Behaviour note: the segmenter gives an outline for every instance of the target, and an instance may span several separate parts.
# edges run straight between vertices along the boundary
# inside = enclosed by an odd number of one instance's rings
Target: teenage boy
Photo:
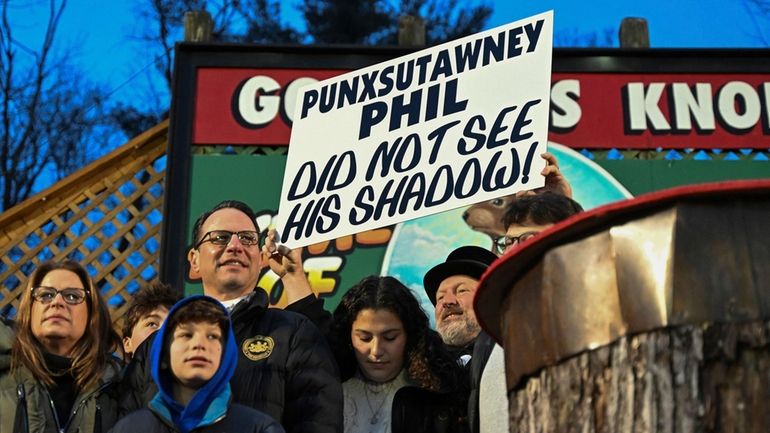
[[[168,314],[169,309],[182,298],[180,293],[167,284],[159,282],[154,282],[139,289],[133,296],[125,314],[122,332],[125,357],[126,361],[130,360],[133,353],[147,337],[159,329]]]
[[[228,313],[224,306],[214,299],[201,295],[185,298],[174,305],[153,341],[150,354],[152,376],[159,391],[146,407],[130,414],[116,424],[112,433],[134,432],[153,433],[157,432],[206,433],[229,432],[247,432],[284,433],[284,429],[269,416],[252,408],[231,402],[231,391],[229,382],[236,368],[238,353]]]
[[[551,192],[544,192],[539,194],[522,197],[510,204],[503,217],[503,223],[506,228],[506,234],[495,239],[494,244],[495,253],[501,255],[521,243],[535,236],[539,233],[572,216],[583,211],[582,206],[571,198]]]

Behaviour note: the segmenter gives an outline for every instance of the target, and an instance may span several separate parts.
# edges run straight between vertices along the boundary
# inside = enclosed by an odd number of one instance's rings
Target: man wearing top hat
[[[472,432],[495,432],[508,431],[508,402],[505,384],[503,352],[502,347],[496,344],[489,335],[482,331],[473,310],[473,303],[480,278],[497,256],[489,250],[475,246],[465,246],[452,251],[444,262],[437,265],[428,271],[424,278],[424,286],[427,295],[435,307],[435,318],[437,330],[448,347],[457,353],[458,360],[469,368],[471,387],[468,406],[469,424]]]
[[[503,348],[480,328],[473,309],[473,304],[480,277],[498,257],[493,252],[477,246],[465,246],[452,251],[444,262],[435,266],[427,272],[424,278],[424,286],[427,295],[435,307],[436,328],[446,345],[457,353],[458,361],[467,366],[470,376],[471,389],[468,406],[469,425],[473,433],[509,432],[508,400],[505,379]],[[544,187],[534,190],[517,192],[517,199],[544,192],[552,192],[567,197],[572,197],[572,187],[560,171],[556,158],[551,153],[545,153],[540,156],[547,162],[540,174],[546,178]],[[518,236],[502,236],[505,246],[514,245],[510,239]],[[529,207],[529,201],[524,200],[519,207],[514,204],[508,205],[512,208]],[[506,224],[519,222],[513,217]]]
[[[448,347],[458,354],[459,358],[465,363],[469,360],[475,341],[481,330],[473,310],[473,302],[479,280],[488,267],[497,257],[494,253],[483,248],[475,246],[465,246],[452,251],[444,262],[437,265],[428,271],[424,278],[424,286],[428,297],[435,307],[435,320],[437,330]]]

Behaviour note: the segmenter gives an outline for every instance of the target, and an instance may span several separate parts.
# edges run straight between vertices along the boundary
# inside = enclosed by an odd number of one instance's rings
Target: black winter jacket
[[[311,294],[303,298],[288,305],[283,309],[286,311],[291,311],[303,315],[309,319],[312,323],[316,325],[323,335],[328,338],[329,337],[332,320],[332,316],[330,312],[324,309],[324,300],[319,298],[315,294]]]
[[[468,433],[468,427],[465,418],[465,409],[462,403],[464,399],[456,393],[431,391],[413,386],[407,386],[398,390],[394,397],[391,416],[392,421],[391,428],[392,433]]]
[[[342,403],[342,388],[334,358],[324,337],[315,325],[302,315],[282,310],[268,308],[268,295],[259,287],[233,309],[231,317],[235,338],[239,348],[238,366],[230,383],[234,402],[259,410],[280,422],[288,433],[341,433],[343,426]],[[123,414],[144,407],[152,398],[158,390],[151,378],[147,360],[154,335],[139,346],[125,372],[123,386],[127,387],[121,407]]]
[[[196,433],[229,433],[233,432],[252,433],[283,433],[284,429],[274,421],[263,414],[251,408],[236,404],[231,404],[225,417],[213,424],[193,430]],[[162,417],[153,413],[148,407],[132,413],[119,421],[109,433],[175,433],[179,431]],[[254,426],[254,429],[244,430],[245,426]]]

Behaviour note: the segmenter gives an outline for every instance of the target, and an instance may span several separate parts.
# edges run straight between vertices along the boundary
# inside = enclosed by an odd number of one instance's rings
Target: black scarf
[[[54,405],[60,428],[64,428],[69,420],[69,415],[77,397],[77,388],[75,380],[70,371],[72,363],[71,359],[48,353],[44,353],[44,360],[48,369],[53,375],[54,385],[49,387],[48,390]]]

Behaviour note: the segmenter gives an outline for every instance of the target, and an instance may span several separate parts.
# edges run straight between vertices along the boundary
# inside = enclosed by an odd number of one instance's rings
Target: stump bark
[[[714,324],[678,326],[624,337],[606,346],[574,356],[522,380],[509,394],[511,432],[522,433],[593,432],[644,433],[734,432],[758,433],[770,432],[770,320],[741,324]]]

